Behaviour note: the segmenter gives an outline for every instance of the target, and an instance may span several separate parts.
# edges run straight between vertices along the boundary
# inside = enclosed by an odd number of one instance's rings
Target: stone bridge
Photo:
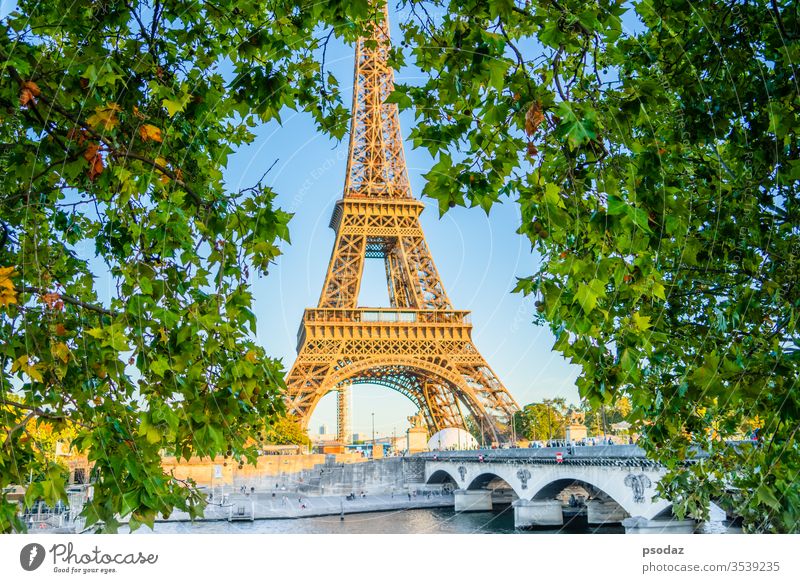
[[[657,483],[666,472],[664,468],[647,459],[643,450],[633,445],[608,446],[430,452],[417,456],[425,461],[424,479],[426,484],[449,484],[455,491],[455,511],[490,511],[495,502],[512,503],[516,527],[563,525],[565,514],[585,514],[588,524],[623,523],[627,532],[693,532],[696,523],[690,520],[677,521],[671,517],[671,503],[655,496]],[[725,519],[718,508],[713,507],[714,519]],[[566,496],[574,498],[569,506]]]

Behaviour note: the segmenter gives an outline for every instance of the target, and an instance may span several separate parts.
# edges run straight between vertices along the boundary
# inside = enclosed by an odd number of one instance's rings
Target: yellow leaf
[[[43,378],[39,369],[41,365],[33,363],[28,355],[23,355],[14,361],[11,371],[15,372],[19,370],[28,375],[34,381],[42,382]]]
[[[27,366],[28,360],[28,355],[23,355],[18,358],[12,363],[11,372],[15,372],[23,367],[23,366]]]
[[[164,174],[158,169],[156,170],[160,175],[159,179],[162,184],[166,184],[171,180],[168,176]],[[161,157],[157,157],[155,161],[159,166],[166,168],[168,163],[167,160]]]
[[[660,299],[666,299],[664,286],[658,282],[654,282],[652,289],[653,296]]]
[[[17,301],[16,294],[13,290],[11,291],[4,289],[0,289],[0,306],[6,306],[18,303]]]
[[[122,109],[115,103],[111,102],[103,106],[99,106],[95,108],[95,113],[87,119],[87,123],[95,129],[101,129],[108,131],[114,128],[119,122],[119,121],[115,114]]]
[[[162,142],[161,129],[157,127],[150,124],[145,124],[139,127],[139,133],[142,140],[145,141],[152,140],[158,142]]]
[[[51,352],[53,356],[60,359],[64,363],[68,363],[70,356],[70,352],[68,347],[65,343],[61,342],[56,344],[51,347]]]
[[[17,303],[17,295],[11,278],[16,274],[14,267],[2,267],[0,270],[0,306],[6,306]]]
[[[256,352],[253,350],[251,350],[247,352],[244,359],[253,364],[257,364],[257,361],[258,363]]]
[[[12,265],[8,267],[0,267],[0,288],[13,289],[13,284],[10,279],[16,274],[15,269]]]
[[[645,331],[651,327],[650,316],[642,316],[637,313],[633,313],[632,320],[635,328],[640,331]]]

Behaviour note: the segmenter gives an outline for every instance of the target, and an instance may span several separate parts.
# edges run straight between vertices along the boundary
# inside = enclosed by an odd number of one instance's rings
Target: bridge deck
[[[413,456],[428,461],[503,463],[529,463],[549,465],[554,463],[589,465],[644,466],[652,467],[659,464],[647,458],[644,450],[636,445],[612,445],[608,446],[588,446],[498,449],[484,449],[457,451],[437,451],[420,453]],[[707,453],[695,451],[693,456],[698,458],[707,457]],[[557,462],[556,453],[562,453],[562,462]]]

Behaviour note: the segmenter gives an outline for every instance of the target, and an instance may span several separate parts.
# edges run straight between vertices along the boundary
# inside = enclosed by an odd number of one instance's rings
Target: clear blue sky
[[[574,403],[579,398],[574,383],[578,369],[550,350],[555,340],[550,331],[531,324],[534,299],[511,293],[517,277],[534,273],[537,263],[527,240],[515,233],[520,221],[516,204],[510,201],[493,209],[488,217],[481,209],[454,208],[439,220],[435,202],[431,202],[421,218],[428,243],[454,308],[472,310],[473,340],[520,405],[551,396],[563,396]],[[317,304],[335,236],[327,226],[335,201],[342,196],[346,168],[347,138],[340,143],[317,133],[309,116],[285,110],[282,125],[270,124],[259,129],[257,142],[234,155],[226,177],[232,190],[253,184],[277,157],[278,161],[266,181],[279,193],[278,205],[295,215],[290,224],[291,244],[282,245],[282,255],[267,277],[252,279],[258,320],[258,340],[271,354],[282,359],[287,371],[294,361],[296,336],[304,308]],[[364,385],[353,388],[352,431],[369,436],[374,411],[376,434],[402,433],[407,425],[406,417],[414,413],[414,407],[404,396],[384,387]],[[367,261],[359,305],[388,306],[385,278],[381,259]],[[337,43],[327,50],[328,63],[332,72],[340,79],[348,106],[351,98],[353,61],[353,49]],[[413,193],[419,198],[432,161],[425,150],[413,150],[407,142],[406,152]],[[315,411],[310,428],[314,433],[323,422],[333,431],[336,417],[335,394],[328,394]],[[398,81],[413,82],[420,79],[412,69],[396,72]],[[400,118],[404,136],[408,135],[413,125],[413,115],[403,114]],[[398,17],[393,17],[393,38],[399,38]]]

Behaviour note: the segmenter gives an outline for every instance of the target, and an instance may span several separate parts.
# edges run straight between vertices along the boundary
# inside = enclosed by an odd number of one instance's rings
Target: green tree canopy
[[[264,420],[274,420],[281,412],[282,369],[254,341],[255,325],[248,275],[266,274],[281,239],[288,240],[288,214],[273,206],[275,193],[262,182],[235,192],[223,183],[223,171],[232,152],[254,140],[253,126],[278,118],[284,108],[306,110],[321,130],[342,137],[347,116],[336,83],[321,71],[319,29],[324,25],[352,42],[368,13],[368,1],[334,0],[330,2],[149,0],[85,2],[24,0],[0,25],[0,399],[3,433],[0,455],[0,487],[29,482],[27,501],[42,497],[50,504],[65,496],[62,474],[26,436],[37,420],[71,424],[78,430],[74,446],[87,453],[98,477],[87,519],[113,532],[120,514],[135,528],[177,508],[198,515],[202,503],[197,493],[161,470],[160,451],[182,458],[223,454],[253,461],[257,449],[245,441]],[[23,529],[14,504],[0,498],[0,531]],[[95,282],[99,274],[110,274],[110,290],[100,295]]]
[[[635,0],[434,1],[438,11],[410,1],[414,15],[405,26],[407,54],[428,75],[421,85],[399,87],[390,99],[415,112],[418,122],[411,135],[415,146],[428,149],[436,159],[423,193],[437,200],[442,213],[456,204],[489,208],[506,197],[516,200],[522,215],[518,231],[528,237],[541,265],[534,274],[520,280],[516,290],[537,296],[536,322],[549,325],[557,339],[554,348],[582,368],[577,387],[594,408],[627,394],[647,451],[670,469],[658,488],[680,514],[703,517],[712,498],[742,517],[747,529],[784,532],[800,530],[799,452],[800,402],[800,340],[796,329],[800,304],[800,103],[797,70],[800,59],[800,22],[796,3],[789,0]],[[763,419],[764,446],[729,447],[724,440],[737,432],[744,417]],[[685,464],[694,445],[711,454],[704,463]]]
[[[545,399],[541,402],[533,403],[527,405],[515,415],[515,428],[519,436],[529,440],[542,441],[554,439],[564,439],[567,420],[568,407],[565,398],[559,398]]]
[[[276,445],[310,445],[311,441],[307,434],[302,428],[295,417],[290,415],[286,415],[269,424],[265,429],[264,439],[265,443]]]

